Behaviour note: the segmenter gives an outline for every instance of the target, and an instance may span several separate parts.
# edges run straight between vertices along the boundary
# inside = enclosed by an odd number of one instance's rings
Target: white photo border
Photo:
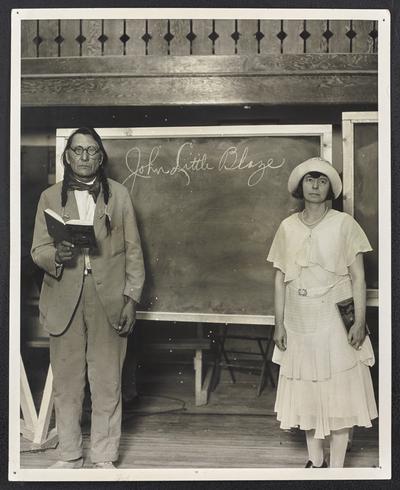
[[[391,475],[391,382],[391,307],[391,186],[390,65],[390,12],[382,9],[215,9],[174,8],[66,9],[16,9],[12,11],[11,58],[11,87],[10,170],[10,263],[9,336],[10,340],[9,387],[9,480],[14,481],[117,481],[248,480],[348,480],[389,479]],[[19,412],[20,394],[18,388],[20,384],[20,299],[20,169],[21,49],[21,20],[62,19],[131,19],[136,18],[151,19],[162,18],[195,19],[339,19],[378,20],[379,43],[378,49],[379,162],[379,323],[380,327],[379,336],[379,468],[316,469],[311,472],[304,469],[283,468],[197,469],[124,469],[110,470],[82,469],[78,470],[26,469],[20,467],[20,419]]]

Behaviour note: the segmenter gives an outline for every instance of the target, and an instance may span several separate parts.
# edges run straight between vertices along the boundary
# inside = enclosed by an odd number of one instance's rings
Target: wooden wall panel
[[[350,21],[344,20],[330,20],[330,30],[334,33],[329,42],[329,53],[350,53],[350,41],[346,34],[350,28]]]
[[[142,38],[146,33],[145,24],[145,20],[141,19],[130,19],[126,21],[126,28],[125,26],[126,34],[130,37],[126,44],[125,49],[126,55],[133,56],[140,56],[146,54],[146,45]]]
[[[39,34],[42,40],[41,44],[39,46],[39,57],[58,57],[58,45],[55,41],[55,39],[58,35],[58,20],[46,20],[44,21],[39,21]]]
[[[210,19],[198,19],[192,21],[192,28],[194,33],[196,37],[192,43],[192,55],[212,55],[212,50],[213,44],[209,36],[211,34],[213,21]]]
[[[140,105],[223,104],[261,103],[266,105],[329,104],[377,104],[377,75],[363,75],[345,74],[333,75],[324,75],[308,77],[306,83],[303,75],[277,75],[273,77],[241,77],[223,76],[151,77],[144,79],[139,83],[135,77],[117,77],[52,78],[23,78],[21,82],[22,102],[24,107],[31,106],[90,105],[97,106],[120,105]]]
[[[215,20],[215,30],[219,37],[215,41],[215,55],[227,54],[231,55],[235,54],[235,42],[231,36],[235,30],[235,20]]]
[[[60,30],[61,34],[64,39],[61,45],[60,50],[61,57],[79,56],[80,52],[80,45],[76,39],[80,33],[80,20],[60,20]]]
[[[98,56],[102,54],[102,47],[101,42],[98,40],[102,33],[102,20],[82,20],[82,33],[86,39],[82,45],[82,56]]]
[[[373,29],[373,21],[361,20],[354,20],[352,23],[353,30],[358,34],[353,38],[352,47],[352,53],[374,53],[373,46],[373,40],[369,34]]]
[[[304,45],[303,40],[300,35],[304,28],[304,20],[284,20],[283,25],[284,31],[287,35],[283,41],[283,53],[304,53]]]
[[[104,19],[104,34],[108,37],[104,44],[104,48],[103,55],[124,55],[123,51],[124,45],[120,39],[123,34],[124,30],[124,21],[119,19]]]
[[[308,33],[309,31],[310,37],[306,41],[306,53],[326,53],[328,44],[326,39],[323,35],[327,28],[327,21],[323,20],[306,20],[306,27]]]
[[[258,20],[238,20],[238,31],[240,34],[237,44],[237,54],[245,54],[252,55],[257,54],[258,47],[258,43],[256,37],[256,33],[258,29]]]
[[[37,34],[37,20],[21,20],[21,57],[23,58],[27,57],[28,58],[32,58],[37,56],[37,49],[35,43],[33,41]]]
[[[190,41],[186,37],[190,31],[190,20],[186,19],[182,19],[176,20],[172,19],[174,20],[170,20],[170,33],[174,36],[170,44],[170,55],[190,55]]]
[[[264,36],[260,41],[260,54],[281,54],[281,43],[277,35],[280,31],[281,27],[281,20],[260,20],[260,30]]]
[[[240,56],[223,55],[217,56],[162,56],[156,57],[144,56],[134,62],[125,61],[119,56],[103,57],[100,61],[98,57],[90,57],[23,59],[21,65],[23,78],[56,78],[97,77],[111,73],[115,76],[130,77],[162,76],[175,77],[194,76],[207,74],[216,77],[225,75],[241,77],[245,75],[263,76],[267,77],[271,75],[293,75],[312,74],[316,76],[336,74],[352,74],[369,75],[377,71],[377,56],[373,54],[295,54],[273,55],[269,54],[250,57],[246,55]]]
[[[148,32],[151,36],[148,46],[148,55],[168,55],[168,44],[164,37],[168,33],[167,20],[165,19],[158,20],[148,19]]]

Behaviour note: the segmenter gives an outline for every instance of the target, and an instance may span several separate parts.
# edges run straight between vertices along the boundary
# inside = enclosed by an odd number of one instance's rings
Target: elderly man
[[[53,385],[61,458],[52,468],[79,468],[83,466],[81,418],[87,369],[92,401],[91,434],[91,460],[96,468],[114,468],[113,462],[117,461],[121,429],[121,374],[126,351],[127,337],[132,331],[144,281],[143,256],[132,203],[127,189],[122,185],[106,177],[104,171],[107,155],[99,135],[91,128],[80,128],[70,135],[63,154],[64,180],[43,191],[38,205],[31,254],[35,263],[45,271],[39,305],[41,322],[50,335],[50,359],[54,377]],[[97,245],[93,248],[81,248],[67,241],[55,243],[47,231],[44,210],[48,208],[56,212],[66,220],[79,218],[93,222]]]

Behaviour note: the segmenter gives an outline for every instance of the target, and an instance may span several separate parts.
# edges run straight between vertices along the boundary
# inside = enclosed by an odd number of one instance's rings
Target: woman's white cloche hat
[[[339,196],[342,190],[342,183],[339,175],[336,169],[326,160],[320,157],[313,157],[301,163],[294,168],[289,177],[288,182],[288,189],[290,193],[294,192],[297,188],[302,178],[307,174],[311,172],[319,172],[327,176],[330,182],[335,199]]]

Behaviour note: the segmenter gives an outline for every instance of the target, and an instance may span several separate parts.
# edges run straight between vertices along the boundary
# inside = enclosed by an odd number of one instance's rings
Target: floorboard
[[[194,379],[192,366],[188,365],[153,366],[140,376],[140,401],[135,409],[124,412],[120,453],[119,468],[278,468],[303,467],[307,459],[307,454],[303,432],[298,430],[285,431],[281,430],[273,412],[275,390],[268,384],[261,395],[257,397],[258,375],[252,372],[237,372],[237,383],[231,383],[228,372],[223,370],[220,382],[206,406],[196,407],[194,403]],[[346,467],[373,467],[378,465],[378,423],[370,429],[356,428],[353,446],[346,459]],[[21,468],[46,468],[58,459],[58,449],[52,449],[41,452],[28,452],[29,444],[21,437]],[[89,453],[90,403],[87,399],[85,406],[83,423],[85,467],[91,467]],[[330,448],[327,440],[327,453]]]

